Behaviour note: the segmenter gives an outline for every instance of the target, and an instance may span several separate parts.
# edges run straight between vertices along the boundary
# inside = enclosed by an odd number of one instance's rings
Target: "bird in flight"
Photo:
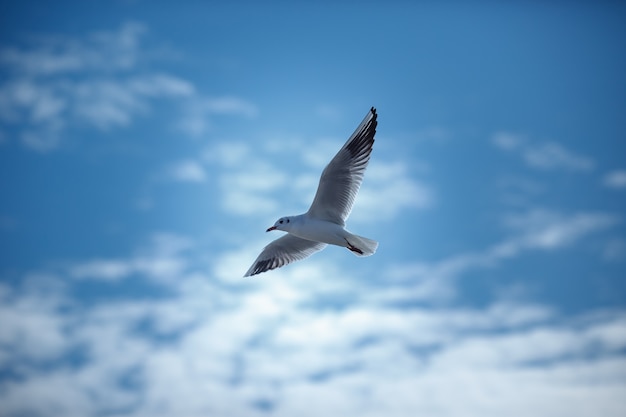
[[[329,244],[345,247],[358,256],[369,256],[375,253],[379,242],[360,236],[354,235],[345,229],[345,222],[349,215],[360,186],[371,155],[377,124],[377,116],[376,109],[372,107],[361,123],[326,167],[322,173],[314,200],[306,213],[294,216],[281,217],[267,231],[280,230],[288,233],[273,241],[264,248],[245,275],[247,277],[278,268],[293,262],[304,259],[316,252],[322,250]]]

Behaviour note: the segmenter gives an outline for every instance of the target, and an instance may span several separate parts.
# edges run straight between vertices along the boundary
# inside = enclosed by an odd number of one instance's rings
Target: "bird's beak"
[[[269,228],[265,231],[268,232],[278,229],[276,227],[276,226],[273,226]]]

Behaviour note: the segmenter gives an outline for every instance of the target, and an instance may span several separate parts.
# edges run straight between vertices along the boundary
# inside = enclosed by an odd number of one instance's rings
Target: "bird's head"
[[[269,232],[275,230],[289,231],[290,228],[293,220],[292,217],[282,217],[276,221],[274,225],[266,230],[266,232]]]

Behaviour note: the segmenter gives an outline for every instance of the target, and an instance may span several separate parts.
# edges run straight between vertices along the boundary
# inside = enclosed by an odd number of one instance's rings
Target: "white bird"
[[[314,200],[307,212],[296,216],[281,217],[266,231],[279,230],[289,233],[272,242],[264,248],[245,275],[250,276],[281,267],[295,261],[304,259],[316,252],[322,250],[329,244],[345,247],[358,256],[368,256],[374,254],[378,246],[376,241],[350,233],[344,227],[363,179],[371,155],[377,123],[376,109],[372,107],[359,126],[323,171]]]

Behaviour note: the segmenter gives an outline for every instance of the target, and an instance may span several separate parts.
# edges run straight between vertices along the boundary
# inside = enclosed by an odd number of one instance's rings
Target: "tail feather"
[[[356,235],[352,235],[347,238],[349,243],[350,244],[361,252],[353,250],[351,251],[357,256],[369,256],[375,253],[379,244],[378,242],[371,239]]]

